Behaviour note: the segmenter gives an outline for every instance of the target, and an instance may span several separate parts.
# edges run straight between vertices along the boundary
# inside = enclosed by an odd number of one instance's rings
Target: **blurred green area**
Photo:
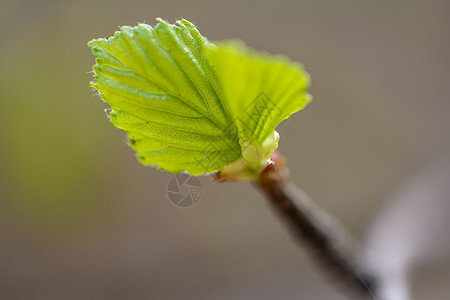
[[[70,7],[56,3],[15,1],[3,4],[1,22],[4,39],[0,52],[1,128],[2,141],[1,170],[3,181],[2,197],[20,222],[27,222],[29,226],[49,232],[78,223],[75,219],[88,217],[93,207],[100,204],[98,190],[109,181],[108,162],[114,161],[114,146],[108,144],[113,131],[104,130],[106,125],[101,102],[94,98],[88,84],[90,77],[88,73],[92,59],[85,43],[88,38],[85,33],[75,26],[76,21],[71,19]]]

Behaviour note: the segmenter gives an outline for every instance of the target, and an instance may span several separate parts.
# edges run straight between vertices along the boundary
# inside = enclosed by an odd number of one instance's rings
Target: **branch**
[[[337,222],[312,202],[307,195],[288,182],[288,172],[282,157],[275,152],[273,158],[274,163],[270,164],[261,174],[256,184],[268,198],[273,208],[287,224],[293,235],[302,245],[306,246],[310,253],[325,270],[335,275],[343,286],[358,294],[358,299],[376,299],[372,292],[375,286],[375,278],[370,276],[368,270],[361,270],[356,262],[357,255],[351,246],[353,244],[349,234]]]

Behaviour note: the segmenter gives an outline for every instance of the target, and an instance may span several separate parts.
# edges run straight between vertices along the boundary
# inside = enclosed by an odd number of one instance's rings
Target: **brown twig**
[[[375,278],[370,277],[368,270],[361,270],[356,262],[356,256],[352,248],[349,236],[338,223],[311,201],[308,196],[288,183],[288,172],[282,157],[275,153],[272,159],[273,161],[261,174],[256,184],[268,198],[273,208],[284,220],[290,228],[295,238],[301,242],[322,267],[326,268],[328,274],[332,272],[341,284],[357,294],[357,299],[377,299],[372,292],[375,284]]]

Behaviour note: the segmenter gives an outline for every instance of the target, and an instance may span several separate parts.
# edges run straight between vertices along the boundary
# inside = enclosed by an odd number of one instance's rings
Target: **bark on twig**
[[[267,167],[261,174],[256,184],[268,198],[272,207],[287,224],[295,238],[300,241],[317,261],[328,273],[332,272],[340,283],[355,294],[357,299],[377,299],[373,293],[376,279],[371,277],[368,271],[359,269],[356,259],[357,255],[352,248],[351,238],[340,225],[308,198],[306,194],[296,189],[293,185],[288,183],[287,169],[284,164],[284,159],[275,153],[274,162]]]

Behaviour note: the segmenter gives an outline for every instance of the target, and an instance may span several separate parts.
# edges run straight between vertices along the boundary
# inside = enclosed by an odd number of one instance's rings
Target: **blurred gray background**
[[[217,184],[202,176],[203,194],[199,204],[189,209],[177,209],[166,198],[166,186],[172,175],[139,165],[125,142],[125,135],[108,124],[103,109],[107,107],[89,88],[94,58],[86,44],[92,38],[111,36],[119,25],[153,24],[159,16],[171,22],[183,17],[195,23],[202,34],[212,40],[238,37],[254,48],[287,55],[294,60],[301,61],[311,75],[314,100],[307,109],[280,126],[280,151],[287,157],[293,180],[346,225],[357,237],[362,237],[388,195],[404,178],[441,153],[450,153],[450,55],[450,1],[444,1],[163,1],[36,1],[2,1],[0,8],[0,299],[314,299],[347,299],[316,270],[309,257],[295,244],[266,204],[265,199],[247,183]],[[449,262],[445,261],[418,269],[412,277],[414,299],[450,299]]]

